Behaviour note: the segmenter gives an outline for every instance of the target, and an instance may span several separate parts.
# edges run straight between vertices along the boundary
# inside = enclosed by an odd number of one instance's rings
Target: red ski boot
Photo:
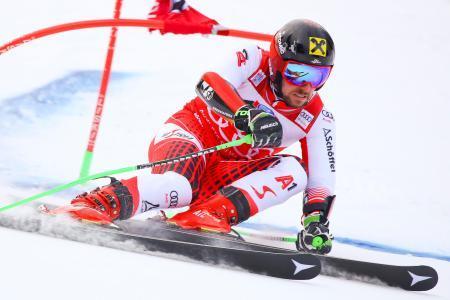
[[[102,224],[107,224],[117,219],[127,219],[131,217],[134,212],[135,206],[133,202],[133,197],[128,188],[123,183],[110,176],[111,184],[95,189],[89,193],[83,193],[72,200],[70,206],[58,208],[52,211],[54,214],[63,213],[69,213],[75,218]]]
[[[200,204],[194,204],[186,211],[178,214],[167,220],[167,222],[179,226],[184,229],[196,229],[227,233],[231,232],[231,226],[239,223],[245,220],[250,216],[250,212],[247,200],[239,190],[233,187],[227,187]]]

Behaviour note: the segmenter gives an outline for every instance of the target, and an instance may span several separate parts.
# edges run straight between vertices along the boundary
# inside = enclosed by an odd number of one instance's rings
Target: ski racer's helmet
[[[281,87],[282,77],[291,83],[297,85],[301,85],[307,82],[316,90],[321,88],[328,78],[334,63],[334,58],[335,54],[334,43],[328,32],[320,25],[312,21],[305,19],[296,19],[288,23],[278,30],[274,36],[270,46],[269,59],[269,69],[271,86],[277,97],[282,98]]]

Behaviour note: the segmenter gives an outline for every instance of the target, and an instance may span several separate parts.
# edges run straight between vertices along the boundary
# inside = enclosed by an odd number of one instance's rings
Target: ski
[[[0,226],[36,233],[59,238],[129,251],[199,263],[284,279],[295,280],[309,280],[320,274],[321,266],[319,260],[313,255],[301,253],[289,253],[262,251],[243,247],[239,248],[217,246],[210,244],[193,243],[186,240],[174,240],[160,236],[146,236],[135,233],[126,232],[117,227],[86,223],[70,220],[61,220],[46,213],[29,215],[24,218],[7,215],[0,215]]]
[[[346,259],[329,256],[315,255],[321,262],[322,267],[321,271],[321,275],[323,275],[375,284],[401,288],[405,290],[414,291],[424,291],[432,289],[438,283],[438,274],[432,267],[423,265],[415,266],[401,266]],[[298,253],[297,251],[264,245],[245,242],[242,238],[223,234],[184,230],[173,225],[153,219],[142,221],[130,220],[114,222],[125,231],[147,236],[165,236],[171,239],[181,241],[189,241],[204,244],[209,244],[260,251],[282,253]]]
[[[79,230],[93,234],[100,233],[117,241],[132,241],[143,247],[145,253],[158,255],[161,251],[167,254],[181,254],[187,259],[214,265],[220,264],[228,267],[244,269],[249,272],[290,279],[309,279],[317,275],[319,270],[321,275],[375,284],[401,288],[405,290],[416,291],[425,291],[433,288],[438,283],[438,274],[432,267],[423,265],[415,266],[402,266],[361,261],[328,256],[304,254],[297,251],[265,245],[246,242],[242,237],[217,233],[185,230],[155,219],[135,220],[114,221],[114,227],[78,223]],[[303,269],[302,265],[316,266],[297,273],[293,276],[299,269]],[[282,267],[266,266],[271,262],[280,263]],[[117,248],[121,248],[102,243],[96,243],[100,245]],[[6,227],[3,218],[0,218],[0,225]],[[51,236],[58,236],[58,232],[52,232]],[[68,238],[80,241],[80,237]],[[41,232],[41,230],[25,230]],[[269,273],[275,270],[279,270],[274,273]],[[312,261],[311,257],[317,259]]]
[[[410,291],[426,291],[435,287],[438,281],[438,275],[435,269],[429,266],[424,265],[412,266],[402,266],[376,263],[346,259],[327,256],[317,256],[322,264],[322,269],[321,274],[330,276],[356,280],[377,284],[387,285],[393,287],[398,287]]]

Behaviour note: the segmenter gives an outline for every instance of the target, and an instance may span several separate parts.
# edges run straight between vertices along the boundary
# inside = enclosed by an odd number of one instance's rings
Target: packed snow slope
[[[321,95],[337,120],[338,138],[337,160],[338,164],[337,200],[331,219],[331,228],[334,235],[450,257],[450,209],[447,188],[450,178],[448,152],[450,148],[450,93],[447,87],[450,77],[450,2],[446,0],[415,1],[285,1],[275,4],[264,1],[188,1],[193,7],[231,28],[272,33],[289,20],[296,18],[310,18],[324,25],[333,36],[336,47],[335,68]],[[313,296],[338,297],[360,295],[369,298],[421,299],[431,294],[443,299],[450,297],[450,270],[448,261],[403,256],[367,251],[336,243],[333,255],[401,264],[431,264],[441,274],[439,286],[427,293],[411,293],[323,277],[307,282],[290,282],[84,245],[0,229],[3,257],[0,284],[4,299],[44,298],[49,299],[146,299],[157,296],[229,299],[233,297],[269,299]],[[104,28],[74,31],[40,39],[14,49],[0,57],[0,206],[76,178],[79,172],[97,96],[110,30]],[[187,101],[195,96],[194,86],[203,72],[211,70],[225,58],[253,41],[224,37],[183,36],[150,34],[144,28],[120,28],[111,78],[93,164],[93,172],[146,162],[148,144],[158,127]],[[115,0],[56,1],[52,0],[33,1],[15,0],[0,10],[0,45],[37,29],[72,21],[112,18]],[[301,195],[256,216],[250,222],[293,228],[298,227],[301,205]],[[142,0],[125,1],[122,10],[122,18],[145,18],[152,3]],[[79,191],[90,187],[80,187],[51,198],[54,202],[65,203]],[[296,145],[289,152],[299,153]]]

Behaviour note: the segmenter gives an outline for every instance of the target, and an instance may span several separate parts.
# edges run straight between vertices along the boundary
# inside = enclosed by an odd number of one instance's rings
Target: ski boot
[[[109,177],[111,180],[110,184],[95,189],[89,193],[83,193],[72,200],[70,205],[64,206],[49,210],[44,207],[40,210],[45,213],[54,215],[61,214],[70,214],[73,218],[98,224],[109,225],[116,219],[128,219],[133,215],[135,208],[133,201],[133,197],[128,188],[120,181],[119,181],[113,177]]]
[[[246,220],[250,215],[250,211],[248,203],[241,191],[231,186],[224,188],[218,193],[212,196],[205,201],[198,204],[194,203],[187,211],[178,214],[166,221],[169,223],[174,224],[184,229],[195,229],[202,230],[225,233],[229,233],[232,226]]]

